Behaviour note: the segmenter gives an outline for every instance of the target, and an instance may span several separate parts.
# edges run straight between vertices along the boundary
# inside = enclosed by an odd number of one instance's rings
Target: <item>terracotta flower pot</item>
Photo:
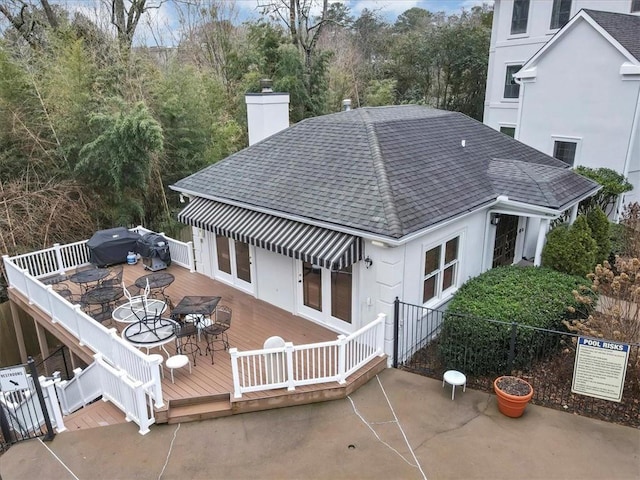
[[[509,417],[516,418],[522,416],[527,405],[533,395],[533,387],[526,381],[514,376],[502,376],[495,379],[494,384],[494,388],[497,398],[498,408],[500,412]]]

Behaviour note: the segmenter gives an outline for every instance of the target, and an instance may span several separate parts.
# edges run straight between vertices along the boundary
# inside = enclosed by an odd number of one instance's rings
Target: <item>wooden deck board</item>
[[[261,349],[266,339],[276,335],[296,345],[330,341],[337,339],[337,333],[237,290],[230,286],[173,264],[162,272],[174,274],[175,280],[165,291],[170,297],[174,306],[186,295],[213,295],[222,297],[220,304],[229,306],[233,310],[231,327],[227,332],[230,345],[241,351]],[[176,383],[172,383],[169,369],[163,366],[164,378],[162,382],[163,399],[166,404],[218,395],[227,395],[233,398],[233,383],[230,356],[226,350],[216,350],[213,356],[214,364],[211,363],[211,353],[205,355],[206,342],[203,335],[198,344],[204,354],[196,356],[196,365],[191,365],[192,373],[185,367],[173,372]],[[123,414],[108,402],[97,402],[82,410],[91,410],[85,413],[75,412],[71,428],[89,428],[103,424],[119,423],[124,420]],[[283,389],[244,393],[242,401],[255,401],[280,398],[290,393],[297,394],[330,392],[340,386],[336,382],[323,384],[297,387],[294,393]],[[127,285],[132,285],[138,277],[148,274],[142,263],[124,266],[123,282]],[[164,346],[172,356],[176,349],[174,342]],[[121,332],[126,325],[113,323],[105,326],[114,326]],[[166,359],[166,354],[159,348],[149,353],[162,353]],[[71,289],[79,290],[77,285],[66,282]],[[163,316],[170,316],[171,311],[167,310]],[[102,409],[94,405],[106,405]]]
[[[192,273],[181,267],[173,265],[162,271],[174,274],[175,280],[165,291],[176,305],[182,297],[189,295],[214,295],[222,297],[220,303],[228,306],[233,310],[231,327],[228,331],[229,344],[241,351],[260,349],[268,337],[277,335],[296,344],[301,344],[336,340],[337,333],[285,311],[224,284],[197,273]],[[213,354],[214,364],[211,364],[211,355],[198,355],[190,376],[187,368],[174,372],[175,384],[171,384],[170,371],[164,368],[163,392],[165,401],[177,400],[193,397],[229,393],[233,391],[230,356],[228,351],[218,350]],[[138,277],[147,274],[142,264],[125,266],[123,278],[126,285],[132,285]],[[203,354],[207,346],[203,336],[198,343]],[[171,344],[166,347],[172,355],[175,351],[175,346]],[[250,396],[264,396],[265,391]]]

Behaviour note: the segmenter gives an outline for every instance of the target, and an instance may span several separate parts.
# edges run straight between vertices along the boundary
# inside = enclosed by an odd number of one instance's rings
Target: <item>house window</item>
[[[511,127],[501,126],[500,128],[500,132],[504,134],[513,138],[515,137],[515,127]]]
[[[506,72],[504,94],[504,98],[518,98],[519,94],[519,84],[516,83],[513,75],[521,69],[522,65],[508,65],[506,68]]]
[[[558,159],[572,166],[573,166],[575,159],[577,143],[568,141],[557,141],[557,139],[554,143],[554,152],[553,156]]]
[[[423,304],[433,299],[442,298],[443,293],[456,286],[457,277],[459,241],[459,236],[452,239],[427,251],[424,257]]]
[[[530,0],[514,0],[512,15],[511,28],[511,34],[519,34],[526,33],[527,29],[528,18],[529,10],[529,6]]]
[[[632,0],[631,7],[631,13],[640,12],[640,0]]]
[[[571,6],[571,0],[554,0],[553,4],[550,27],[552,29],[557,29],[561,28],[568,22],[570,18]]]

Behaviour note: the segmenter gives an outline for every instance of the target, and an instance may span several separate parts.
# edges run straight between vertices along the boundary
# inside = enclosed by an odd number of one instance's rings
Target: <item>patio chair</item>
[[[81,299],[81,295],[77,293],[73,293],[68,284],[61,282],[53,285],[53,290],[59,295],[69,302],[75,305],[80,305],[84,308],[85,306]]]
[[[177,323],[174,329],[176,340],[176,351],[182,355],[191,355],[193,359],[193,365],[196,366],[196,353],[202,354],[199,346],[197,342],[198,328],[192,323],[187,323],[181,324]],[[213,363],[213,357],[212,359],[212,365]]]
[[[213,364],[213,354],[216,349],[215,346],[215,342],[222,342],[222,348],[218,348],[218,350],[229,350],[229,344],[227,331],[230,327],[232,316],[232,310],[230,307],[223,305],[218,305],[216,309],[215,320],[209,325],[205,326],[200,330],[205,336],[207,344],[205,353],[211,352]]]
[[[150,289],[148,283],[141,293],[135,285],[128,287],[123,282],[121,283],[124,294],[133,313],[139,321],[143,321],[147,314],[147,302]],[[132,294],[137,291],[137,294]]]
[[[123,272],[123,265],[117,265],[117,266],[110,268],[110,272],[108,276],[103,279],[100,284],[103,286],[110,286],[115,287],[120,286],[122,282]]]

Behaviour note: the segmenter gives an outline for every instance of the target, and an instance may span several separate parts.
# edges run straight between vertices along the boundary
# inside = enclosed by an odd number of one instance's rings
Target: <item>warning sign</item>
[[[582,337],[579,337],[576,353],[572,386],[572,392],[597,398],[620,402],[622,398],[630,345]]]
[[[2,369],[0,371],[0,391],[7,392],[29,388],[28,379],[24,365],[17,367],[13,367]]]

